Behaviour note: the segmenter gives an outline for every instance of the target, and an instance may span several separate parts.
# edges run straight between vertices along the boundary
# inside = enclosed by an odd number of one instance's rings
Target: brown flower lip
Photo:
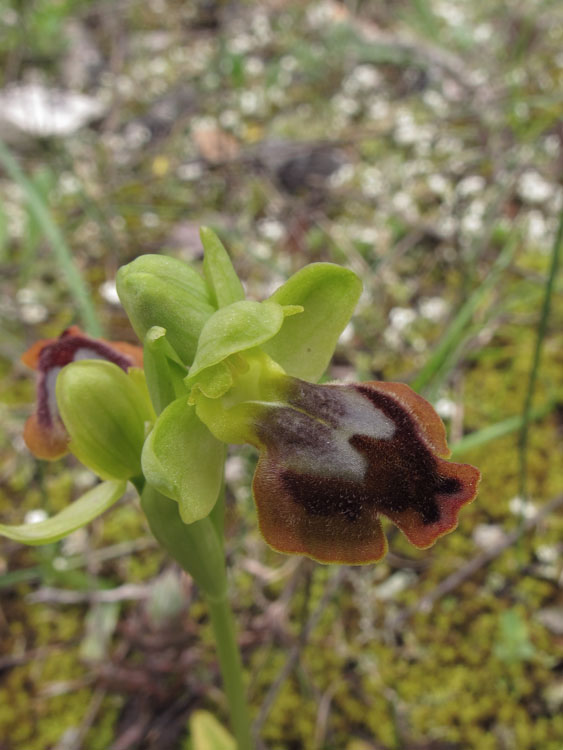
[[[291,378],[287,405],[273,409],[265,409],[256,422],[257,445],[261,451],[253,484],[261,531],[267,543],[281,552],[306,555],[324,563],[364,564],[381,560],[388,548],[379,517],[385,516],[397,526],[414,546],[424,549],[457,526],[459,510],[475,498],[480,475],[476,467],[444,460],[449,455],[444,425],[430,404],[404,384],[375,382],[361,384],[318,386]]]
[[[123,342],[109,342],[102,339],[93,339],[83,333],[78,326],[72,326],[62,332],[58,338],[38,340],[21,358],[22,362],[37,371],[37,401],[36,410],[27,420],[24,429],[24,439],[29,450],[38,458],[53,460],[64,455],[68,449],[68,435],[58,411],[55,394],[55,385],[58,374],[64,366],[80,359],[105,359],[114,363],[126,371],[133,366],[142,366],[142,348]]]

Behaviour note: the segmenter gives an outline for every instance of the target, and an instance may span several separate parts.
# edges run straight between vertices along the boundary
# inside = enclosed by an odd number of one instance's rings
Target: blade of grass
[[[488,275],[463,305],[449,326],[436,349],[418,375],[410,385],[416,391],[425,391],[447,364],[451,370],[458,358],[452,356],[461,344],[466,329],[470,323],[474,314],[488,292],[494,287],[503,271],[507,268],[513,257],[517,246],[517,239],[514,235],[508,241],[494,263]]]
[[[547,325],[549,317],[555,282],[560,260],[560,253],[563,242],[563,211],[561,211],[557,230],[552,249],[549,273],[546,281],[544,298],[537,330],[536,341],[522,414],[522,424],[518,444],[519,466],[519,494],[522,499],[526,499],[528,494],[528,469],[527,465],[529,424],[531,420],[533,399],[539,371],[543,346],[547,330]]]
[[[524,422],[524,415],[516,415],[506,419],[465,436],[452,446],[451,459],[457,459],[471,450],[482,446],[507,435],[521,430]],[[555,407],[555,402],[550,402],[531,411],[529,417],[530,421],[539,421],[550,413]]]
[[[4,168],[11,179],[19,185],[25,194],[30,210],[48,241],[59,265],[66,278],[70,292],[77,305],[84,328],[91,335],[97,337],[103,335],[103,330],[98,318],[86,285],[74,263],[71,252],[59,228],[55,222],[45,202],[31,180],[27,177],[10,151],[0,138],[0,163]]]
[[[428,0],[411,0],[411,13],[416,24],[419,28],[426,36],[434,41],[439,40],[439,26],[438,21],[434,13]]]

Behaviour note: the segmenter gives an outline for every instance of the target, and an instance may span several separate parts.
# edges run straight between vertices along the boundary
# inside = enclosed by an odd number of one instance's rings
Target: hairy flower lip
[[[54,460],[66,454],[68,450],[68,434],[60,417],[55,394],[55,385],[58,374],[64,366],[80,359],[105,359],[112,362],[125,371],[134,366],[142,367],[142,349],[126,342],[110,342],[103,339],[94,339],[84,334],[79,327],[73,325],[62,332],[58,338],[44,339],[37,341],[20,357],[23,363],[37,371],[37,403],[35,411],[28,419],[24,427],[24,440],[28,448],[36,457],[49,460]]]
[[[260,451],[253,487],[261,532],[269,545],[280,552],[306,555],[320,562],[358,564],[376,562],[384,556],[387,546],[380,519],[384,516],[393,522],[414,546],[424,549],[457,526],[459,510],[475,498],[480,474],[473,466],[445,461],[448,454],[444,426],[430,404],[404,384],[371,382],[362,384],[318,386],[290,378],[286,405],[263,409],[255,418],[256,444]]]

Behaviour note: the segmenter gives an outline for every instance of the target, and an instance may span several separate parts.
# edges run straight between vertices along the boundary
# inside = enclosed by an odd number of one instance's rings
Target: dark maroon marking
[[[132,359],[123,354],[104,342],[83,336],[69,334],[68,330],[63,332],[59,338],[43,348],[39,355],[38,370],[45,372],[53,367],[62,367],[74,361],[77,350],[84,348],[92,350],[102,358],[112,362],[126,371],[132,366]]]
[[[364,482],[312,475],[288,469],[282,470],[281,477],[284,486],[292,498],[312,515],[339,516],[353,523],[366,511],[376,510],[384,514],[391,512],[399,513],[412,509],[418,513],[424,525],[436,523],[441,515],[437,498],[457,494],[463,486],[458,479],[440,474],[436,458],[419,435],[417,425],[409,413],[390,396],[361,386],[354,387],[393,422],[397,430],[391,439],[378,439],[359,434],[353,435],[348,442],[368,460]],[[288,431],[282,420],[271,421],[270,414],[262,430],[262,436],[270,451],[283,458],[284,444],[296,448],[294,430]],[[310,447],[315,436],[310,436],[309,440],[300,435],[298,440]],[[312,419],[309,424],[319,424]]]
[[[37,417],[39,424],[47,428],[52,427],[54,419],[59,419],[58,414],[52,415],[49,409],[46,376],[53,367],[62,367],[73,362],[78,350],[86,348],[96,353],[100,357],[117,365],[126,372],[133,362],[130,358],[103,342],[85,337],[69,333],[67,328],[58,338],[44,347],[41,351],[38,358],[37,407]]]

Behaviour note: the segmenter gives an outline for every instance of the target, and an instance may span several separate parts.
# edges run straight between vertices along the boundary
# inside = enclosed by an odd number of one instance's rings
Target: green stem
[[[230,711],[232,725],[239,750],[251,750],[250,722],[243,677],[242,664],[237,642],[233,618],[228,599],[225,561],[222,540],[218,532],[219,524],[209,517],[188,525],[184,524],[179,515],[177,503],[164,496],[147,484],[142,492],[141,503],[153,534],[160,543],[185,571],[193,577],[204,593],[208,604],[211,622],[216,641],[218,658]]]
[[[242,662],[236,638],[235,626],[230,605],[226,594],[220,599],[207,598],[212,627],[215,637],[218,657],[226,695],[229,703],[232,726],[237,743],[238,750],[251,750],[252,746],[250,728],[250,721],[243,678]]]
[[[522,425],[518,441],[519,463],[519,495],[524,500],[528,498],[527,465],[528,441],[529,426],[532,419],[532,404],[536,387],[544,341],[547,331],[547,327],[555,285],[563,242],[563,210],[560,215],[558,228],[552,248],[550,268],[545,288],[544,297],[537,332],[533,357],[522,415]]]

